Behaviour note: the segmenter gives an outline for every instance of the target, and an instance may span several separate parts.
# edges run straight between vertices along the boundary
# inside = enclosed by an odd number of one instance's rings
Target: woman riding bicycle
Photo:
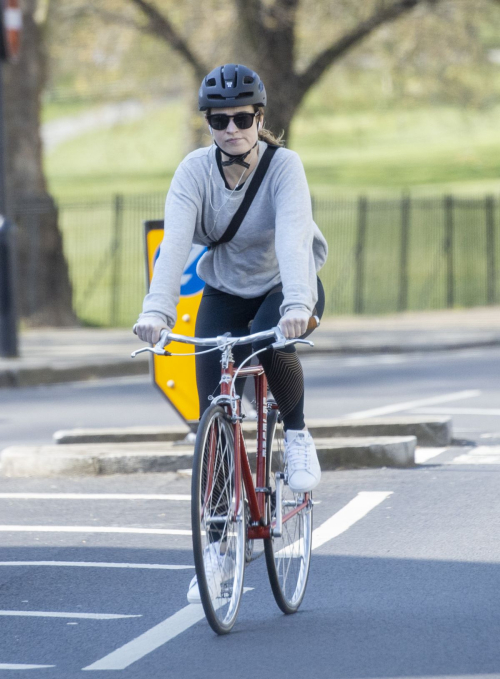
[[[317,274],[327,257],[327,243],[313,220],[310,195],[302,163],[296,153],[283,147],[280,140],[263,127],[266,91],[258,75],[243,65],[227,64],[215,69],[204,78],[199,91],[199,110],[204,112],[214,144],[191,152],[177,168],[167,195],[165,210],[164,243],[155,266],[152,282],[134,331],[144,342],[157,343],[161,330],[174,328],[182,274],[192,243],[210,246],[198,264],[197,274],[206,283],[197,317],[195,333],[198,337],[217,336],[229,331],[235,337],[257,332],[279,325],[286,338],[304,336],[311,315],[321,316],[324,309],[324,291]],[[304,383],[302,367],[295,348],[291,346],[281,350],[270,349],[259,355],[271,389],[283,418],[289,487],[296,493],[311,491],[319,483],[321,472],[313,440],[304,423]],[[220,377],[219,356],[215,353],[196,356],[196,372],[201,416],[209,404],[208,396],[217,394]],[[239,228],[231,240],[213,246],[223,235],[242,202],[268,146],[277,147],[259,188]],[[237,364],[260,347],[235,346],[234,355]]]

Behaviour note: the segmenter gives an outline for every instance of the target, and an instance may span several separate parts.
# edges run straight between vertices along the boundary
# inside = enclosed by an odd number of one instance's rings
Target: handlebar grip
[[[320,324],[320,320],[318,316],[314,315],[309,320],[307,328],[307,331],[311,331],[316,329]]]

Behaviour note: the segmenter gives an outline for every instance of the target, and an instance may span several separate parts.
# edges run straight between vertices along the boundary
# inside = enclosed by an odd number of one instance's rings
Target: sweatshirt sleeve
[[[298,155],[294,152],[289,152],[288,157],[282,165],[276,178],[275,197],[276,222],[275,227],[275,247],[283,288],[284,301],[280,309],[282,315],[292,308],[299,308],[311,313],[317,301],[317,287],[316,268],[313,253],[314,223],[312,213],[311,199],[303,165]]]
[[[145,297],[141,317],[145,315],[152,315],[160,317],[172,328],[175,324],[177,315],[176,310],[180,294],[181,277],[190,252],[199,208],[201,204],[200,190],[195,180],[183,162],[178,168],[173,177],[166,199],[164,225],[164,234],[159,256],[156,262],[149,292]]]

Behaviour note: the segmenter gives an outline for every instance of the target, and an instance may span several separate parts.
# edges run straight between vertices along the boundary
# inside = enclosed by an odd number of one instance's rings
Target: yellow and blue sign
[[[199,405],[195,369],[195,356],[180,357],[166,357],[153,355],[152,360],[152,376],[155,384],[183,419],[188,423],[197,421],[199,417]],[[188,336],[194,336],[196,319],[205,283],[197,276],[196,267],[199,260],[206,250],[204,246],[193,244],[181,279],[180,299],[177,308],[177,320],[173,332]],[[152,279],[154,267],[159,255],[161,247],[168,247],[168,242],[162,245],[163,235],[163,221],[159,220],[145,221],[147,273],[148,290]],[[194,346],[180,343],[171,343],[167,349],[173,353],[189,354],[194,352]]]

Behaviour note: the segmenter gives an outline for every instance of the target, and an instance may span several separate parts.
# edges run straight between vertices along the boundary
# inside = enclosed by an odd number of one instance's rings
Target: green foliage
[[[471,190],[481,193],[496,186],[500,172],[500,128],[498,121],[500,107],[479,111],[440,107],[413,109],[359,111],[330,113],[307,102],[292,127],[292,148],[299,153],[305,165],[312,193],[317,195],[411,191],[431,193]],[[187,147],[188,132],[187,128],[188,110],[180,100],[147,112],[142,120],[88,133],[62,144],[46,156],[45,166],[51,189],[56,198],[107,197],[117,193],[129,194],[166,192],[171,178]]]

